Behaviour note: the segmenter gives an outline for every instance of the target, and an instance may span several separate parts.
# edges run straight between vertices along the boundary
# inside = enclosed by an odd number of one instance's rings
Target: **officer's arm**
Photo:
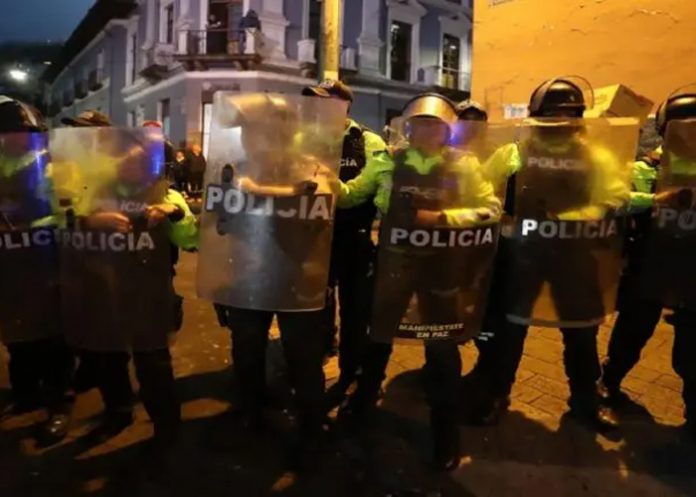
[[[169,189],[163,202],[177,206],[181,213],[174,219],[169,219],[169,238],[172,243],[186,250],[191,250],[197,248],[198,244],[198,224],[196,219],[182,195],[177,190]]]
[[[361,204],[367,201],[373,196],[382,197],[382,204],[386,195],[386,202],[388,205],[388,192],[385,192],[386,185],[390,183],[391,174],[394,168],[394,163],[390,155],[385,151],[378,151],[368,158],[365,166],[357,177],[345,183],[340,182],[340,190],[337,205],[340,208],[350,208]],[[382,209],[378,203],[378,197],[374,200],[379,209]]]
[[[635,213],[644,211],[653,207],[655,201],[654,186],[657,176],[657,171],[642,159],[634,163],[632,171],[632,189],[630,201],[630,211]]]
[[[492,183],[483,177],[480,165],[476,159],[471,157],[464,157],[460,162],[459,169],[461,173],[459,180],[462,191],[461,202],[467,207],[443,210],[447,225],[452,226],[461,226],[483,224],[499,219],[502,209],[502,204],[496,196]]]
[[[494,188],[502,186],[507,179],[521,168],[522,162],[517,143],[509,143],[498,148],[493,153],[482,165],[482,173],[484,178],[493,184]]]
[[[616,156],[607,150],[594,150],[591,158],[593,170],[591,182],[591,193],[589,205],[579,209],[559,214],[559,219],[580,221],[585,220],[599,220],[606,216],[607,210],[618,210],[628,206],[630,199],[630,190],[628,186],[629,182]]]

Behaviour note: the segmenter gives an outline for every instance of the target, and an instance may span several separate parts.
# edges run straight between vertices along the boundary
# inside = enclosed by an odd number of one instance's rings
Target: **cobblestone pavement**
[[[80,438],[96,420],[102,404],[95,390],[78,398],[73,432],[61,446],[37,450],[31,435],[41,415],[37,413],[5,421],[0,427],[0,497],[64,496],[235,496],[290,495],[298,497],[416,495],[474,497],[551,496],[628,496],[665,497],[696,496],[696,447],[686,443],[678,426],[683,422],[679,380],[671,369],[672,332],[663,322],[644,353],[644,357],[623,385],[636,404],[623,418],[622,438],[612,440],[588,432],[563,416],[568,391],[563,370],[560,334],[554,330],[534,329],[529,335],[514,391],[512,409],[497,428],[462,428],[461,435],[467,456],[460,470],[445,476],[431,473],[423,461],[428,449],[427,411],[418,374],[423,360],[421,347],[397,346],[389,367],[385,398],[372,426],[357,440],[333,434],[333,449],[314,471],[299,475],[286,470],[289,414],[282,409],[289,401],[281,376],[277,342],[271,342],[270,363],[273,403],[279,407],[271,412],[271,427],[266,435],[254,435],[244,432],[229,411],[232,383],[229,334],[218,326],[211,306],[195,298],[195,255],[184,255],[176,285],[185,297],[185,325],[172,350],[185,421],[181,444],[163,464],[154,464],[144,451],[142,442],[152,431],[142,408],[137,409],[137,423],[109,443],[88,448]],[[471,368],[477,354],[471,345],[461,348],[466,371]],[[326,367],[328,381],[335,381],[337,373],[335,358]],[[8,395],[5,367],[0,374],[0,397]],[[601,350],[605,352],[610,328],[606,325],[601,332]],[[6,363],[6,355],[1,351],[0,362]]]

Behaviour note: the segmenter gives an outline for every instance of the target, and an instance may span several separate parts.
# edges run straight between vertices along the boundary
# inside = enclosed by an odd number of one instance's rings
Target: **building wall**
[[[579,0],[509,0],[492,6],[490,0],[474,0],[473,97],[484,102],[499,116],[501,104],[526,102],[534,88],[545,79],[564,74],[581,74],[597,87],[621,82],[655,102],[660,102],[674,89],[696,79],[693,67],[694,47],[696,40],[696,2],[680,0],[622,0],[601,1]]]
[[[288,60],[282,62],[283,68],[265,67],[257,72],[211,66],[208,71],[186,71],[179,63],[171,62],[168,72],[160,82],[148,82],[138,74],[134,83],[126,85],[129,34],[133,29],[137,29],[139,54],[137,72],[143,69],[151,43],[159,43],[159,0],[141,0],[137,11],[131,19],[111,23],[94,49],[103,46],[106,54],[104,71],[109,80],[108,86],[67,108],[56,119],[57,123],[63,115],[75,115],[85,109],[98,109],[110,115],[115,125],[127,125],[129,112],[136,112],[136,119],[157,119],[158,102],[166,98],[170,100],[170,138],[175,143],[200,141],[202,132],[202,104],[211,100],[212,91],[223,89],[238,91],[267,91],[298,94],[303,86],[314,84],[314,80],[300,77],[299,64],[295,64],[297,57],[297,42],[301,39],[303,18],[308,14],[302,10],[303,0],[285,0],[283,13],[290,23],[286,30],[286,53]],[[419,91],[425,90],[425,86],[392,83],[374,76],[364,77],[358,72],[355,85],[356,98],[352,111],[353,118],[380,132],[385,123],[387,113],[400,110],[407,99]],[[441,28],[439,18],[446,10],[428,4],[423,2],[428,11],[421,21],[419,46],[422,53],[416,62],[418,66],[439,64],[439,52],[441,45]],[[200,16],[207,11],[207,0],[175,0],[176,29],[198,29],[206,20]],[[343,31],[343,45],[359,49],[357,41],[363,30],[362,14],[363,2],[372,0],[344,0],[345,12]],[[71,63],[71,67],[53,83],[51,91],[61,97],[64,84],[72,84],[69,74],[71,70],[84,70],[96,56],[91,49]],[[385,42],[382,51],[382,76],[386,75],[387,25],[387,13],[386,0],[381,0],[379,29]],[[263,1],[251,0],[248,5],[263,15]],[[437,0],[442,5],[446,0]],[[282,73],[295,73],[287,76]]]

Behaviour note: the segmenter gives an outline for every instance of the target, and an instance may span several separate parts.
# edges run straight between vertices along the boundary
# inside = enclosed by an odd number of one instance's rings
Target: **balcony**
[[[74,96],[72,91],[64,91],[62,101],[63,107],[68,107],[72,105],[74,101]]]
[[[97,91],[103,87],[103,69],[96,68],[91,71],[88,76],[88,87],[90,91]]]
[[[81,81],[76,81],[74,87],[74,94],[76,99],[81,99],[85,98],[88,94],[88,91],[86,83],[84,80],[79,80]]]
[[[263,35],[259,30],[253,28],[245,30],[237,30],[231,31],[223,29],[193,30],[186,30],[179,32],[179,48],[174,54],[174,60],[181,62],[187,71],[197,70],[206,70],[210,68],[227,67],[243,70],[252,69],[258,66],[262,60],[260,50],[264,43]]]
[[[418,81],[424,85],[432,87],[434,90],[444,94],[456,101],[468,99],[470,95],[470,72],[458,71],[440,66],[428,66],[421,68],[418,72]]]
[[[173,56],[175,51],[173,45],[158,43],[151,48],[145,51],[142,64],[142,69],[139,74],[152,83],[163,79],[167,76],[170,67],[174,60]]]

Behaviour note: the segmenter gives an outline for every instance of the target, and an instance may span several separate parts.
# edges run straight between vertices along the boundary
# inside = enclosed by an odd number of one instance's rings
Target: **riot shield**
[[[173,312],[174,306],[171,267],[171,247],[168,237],[169,221],[154,207],[165,202],[167,190],[164,174],[163,138],[160,130],[153,128],[130,129],[110,128],[60,128],[51,134],[51,150],[56,191],[60,193],[59,204],[67,220],[59,233],[61,258],[61,309],[68,343],[79,350],[102,351],[144,351],[167,347],[167,334],[173,331]]]
[[[656,203],[650,228],[645,238],[645,252],[640,268],[641,292],[644,297],[660,301],[666,306],[685,306],[692,309],[696,308],[696,270],[693,264],[693,255],[696,250],[696,204],[694,197],[696,190],[696,120],[677,120],[669,123],[666,131],[659,176],[656,188]]]
[[[0,133],[0,275],[0,341],[7,344],[45,338],[60,334],[58,276],[58,254],[55,236],[57,218],[54,216],[52,188],[46,173],[49,161],[47,135],[43,133]]]
[[[399,341],[429,341],[446,340],[462,342],[480,333],[499,234],[504,189],[496,190],[484,171],[484,165],[491,151],[512,139],[514,129],[501,127],[494,129],[483,122],[463,121],[449,127],[449,144],[427,156],[420,152],[418,139],[410,137],[408,133],[394,135],[397,141],[393,154],[394,166],[389,206],[381,226],[372,319],[370,333],[373,340],[384,342]],[[416,169],[415,163],[433,163],[429,170]]]
[[[199,296],[216,303],[246,309],[273,311],[305,311],[322,309],[325,303],[336,194],[346,111],[345,104],[336,100],[307,97],[294,97],[269,94],[239,94],[220,92],[215,95],[201,230],[201,239],[197,278]]]
[[[630,175],[638,134],[637,121],[596,119],[578,120],[530,119],[521,124],[518,148],[520,168],[515,177],[515,199],[511,203],[514,214],[512,225],[504,231],[511,234],[510,243],[506,243],[507,255],[508,286],[507,319],[518,324],[568,328],[596,326],[614,311],[622,261],[622,251],[628,201],[630,197]]]

